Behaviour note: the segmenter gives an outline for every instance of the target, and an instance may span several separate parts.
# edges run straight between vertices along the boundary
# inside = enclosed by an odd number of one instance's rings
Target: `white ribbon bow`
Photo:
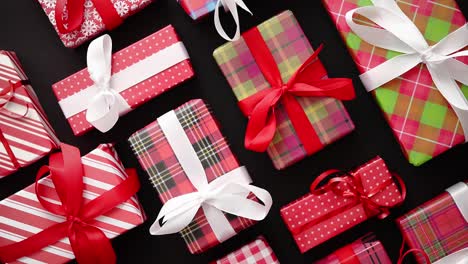
[[[237,41],[240,37],[240,25],[239,16],[238,12],[237,7],[238,6],[252,15],[252,13],[243,1],[244,0],[218,0],[215,9],[214,17],[215,27],[217,31],[221,37],[228,41]],[[234,37],[230,38],[225,31],[220,21],[219,8],[223,5],[226,11],[230,12],[236,24],[236,31]]]
[[[115,125],[118,120],[121,113],[128,110],[130,107],[123,97],[116,91],[112,89],[111,80],[112,58],[112,41],[109,35],[103,35],[92,42],[89,46],[87,56],[87,65],[90,76],[98,90],[98,92],[89,102],[86,113],[86,120],[101,132],[107,132]]]
[[[264,219],[272,206],[272,197],[266,190],[250,185],[251,180],[245,167],[240,167],[225,174],[208,183],[205,171],[174,111],[172,111],[158,118],[158,123],[175,154],[185,173],[197,191],[172,198],[164,204],[156,220],[149,230],[152,235],[160,235],[176,233],[188,226],[193,220],[198,210],[202,208],[209,224],[218,240],[222,242],[236,234],[223,212],[258,221]],[[263,204],[248,198],[249,193],[253,193]]]
[[[468,102],[456,81],[468,85],[468,66],[454,58],[468,55],[468,51],[459,51],[468,45],[468,23],[452,33],[431,47],[414,23],[403,13],[394,0],[372,0],[374,6],[360,7],[347,12],[346,17],[347,24],[360,38],[377,47],[398,52],[403,54],[395,57],[364,73],[360,77],[367,90],[371,91],[400,76],[421,63],[426,65],[437,88],[453,108],[459,119],[465,134],[466,141],[468,141]],[[353,21],[353,14],[358,14],[365,17],[382,28],[358,24]]]

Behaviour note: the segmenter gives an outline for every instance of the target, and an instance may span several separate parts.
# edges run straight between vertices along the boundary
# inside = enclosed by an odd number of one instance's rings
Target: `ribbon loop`
[[[240,24],[238,11],[237,6],[241,7],[244,10],[252,15],[254,15],[247,6],[242,0],[218,0],[215,8],[214,19],[215,27],[219,35],[223,38],[228,41],[237,41],[240,37]],[[228,36],[223,27],[221,23],[220,18],[219,10],[221,5],[229,12],[230,12],[233,18],[236,25],[236,32],[232,38]]]

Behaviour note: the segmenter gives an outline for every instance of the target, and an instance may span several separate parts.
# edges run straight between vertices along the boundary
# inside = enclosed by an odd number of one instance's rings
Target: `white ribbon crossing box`
[[[160,117],[156,121],[132,135],[129,140],[135,153],[141,164],[148,174],[152,183],[157,190],[164,205],[150,230],[152,235],[162,235],[180,232],[188,246],[191,253],[200,253],[232,237],[242,230],[265,218],[272,206],[272,199],[269,193],[263,189],[251,185],[252,181],[245,167],[240,166],[221,133],[216,121],[202,100],[193,100],[180,107]]]
[[[57,97],[59,104],[75,135],[82,135],[94,127],[103,132],[110,130],[121,116],[144,103],[156,97],[162,93],[193,77],[194,73],[186,49],[172,26],[167,27],[135,43],[130,46],[111,55],[112,45],[110,37],[105,35],[93,41],[89,46],[87,60],[88,68],[82,70],[53,85],[52,87]]]
[[[60,144],[53,129],[49,123],[37,97],[32,87],[28,84],[28,80],[15,53],[6,51],[0,51],[0,178],[8,175],[16,171],[22,167],[32,164],[49,153]]]

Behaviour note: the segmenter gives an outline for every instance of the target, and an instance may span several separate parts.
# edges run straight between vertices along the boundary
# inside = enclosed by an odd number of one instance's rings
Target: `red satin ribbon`
[[[354,201],[343,208],[325,214],[320,217],[308,222],[299,225],[291,231],[294,235],[299,234],[325,220],[338,215],[347,210],[357,205],[362,204],[365,212],[368,217],[376,216],[380,219],[387,217],[390,213],[389,209],[403,203],[406,196],[406,186],[400,177],[395,174],[392,175],[398,184],[400,188],[402,199],[399,203],[389,206],[379,204],[373,201],[374,196],[385,190],[385,188],[393,183],[393,179],[389,179],[378,186],[368,191],[364,189],[361,180],[361,175],[349,173],[344,173],[338,170],[329,170],[318,176],[311,185],[310,188],[311,193],[317,195],[332,191],[337,195],[346,198],[352,199]],[[331,178],[327,183],[327,184],[319,188],[318,187],[323,180],[334,175],[341,175]]]
[[[49,212],[67,218],[64,222],[55,224],[24,240],[7,246],[0,247],[0,259],[4,262],[11,262],[21,257],[30,255],[47,246],[52,245],[64,237],[68,237],[74,254],[79,264],[116,263],[116,257],[110,241],[100,229],[94,226],[95,218],[106,213],[122,203],[130,199],[138,190],[140,186],[135,170],[127,170],[128,177],[118,185],[90,202],[83,204],[83,169],[79,149],[62,143],[60,153],[55,153],[50,156],[49,166],[42,167],[37,174],[35,188],[37,197],[42,206]],[[61,203],[60,205],[54,204],[47,201],[42,196],[45,191],[43,186],[39,184],[39,180],[49,172]]]
[[[77,29],[83,24],[84,18],[85,0],[57,0],[55,8],[55,18],[57,27],[59,32],[63,34],[70,33]],[[103,22],[106,27],[106,29],[111,30],[115,28],[123,22],[123,19],[121,18],[110,0],[91,0],[94,6],[102,19]],[[65,13],[67,14],[65,17]]]
[[[356,253],[353,248],[353,244],[349,244],[339,249],[333,253],[333,254],[337,256],[338,259],[340,264],[361,264],[361,262],[357,256]]]
[[[406,256],[413,252],[421,254],[425,260],[425,262],[426,264],[430,264],[431,262],[430,258],[424,250],[417,248],[410,249],[405,252],[404,250],[405,248],[405,242],[403,239],[400,249],[399,258],[397,262],[397,264],[402,264],[404,259],[406,258]]]
[[[328,74],[317,57],[322,47],[321,45],[309,59],[297,70],[286,84],[283,82],[281,74],[271,53],[261,34],[256,27],[243,34],[243,37],[262,73],[271,86],[271,88],[263,90],[239,102],[239,106],[245,115],[249,117],[245,139],[245,147],[253,151],[264,152],[273,140],[277,126],[275,110],[281,101],[305,150],[309,155],[321,149],[323,145],[299,102],[295,97],[332,97],[341,100],[352,100],[355,96],[352,80],[345,78],[338,78],[322,79]]]

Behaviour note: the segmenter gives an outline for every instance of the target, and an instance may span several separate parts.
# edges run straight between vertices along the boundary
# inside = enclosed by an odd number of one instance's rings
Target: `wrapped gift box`
[[[181,5],[187,14],[189,14],[192,19],[196,20],[201,18],[205,16],[214,11],[215,8],[218,0],[178,0],[179,4],[181,4]]]
[[[407,245],[412,249],[418,249],[424,251],[432,263],[448,255],[468,247],[468,213],[466,204],[468,201],[468,188],[467,183],[459,183],[449,188],[445,192],[411,211],[398,219],[397,222]],[[424,256],[419,253],[414,253],[418,263],[426,263]]]
[[[281,209],[281,215],[285,223],[292,234],[301,252],[303,253],[312,248],[372,217],[378,215],[379,211],[366,208],[363,202],[357,199],[351,198],[346,198],[332,189],[322,189],[315,190],[299,199],[287,205]],[[403,197],[392,175],[387,168],[386,164],[381,158],[377,157],[353,171],[350,174],[362,187],[364,195],[370,195],[367,193],[377,190],[381,190],[369,198],[375,205],[387,208],[395,206],[402,202]],[[354,187],[342,182],[339,187],[346,190]]]
[[[312,54],[313,50],[292,12],[286,11],[261,24],[257,27],[271,52],[284,80],[285,84],[299,68]],[[270,88],[271,84],[266,80],[249,49],[243,36],[240,40],[226,44],[215,50],[214,56],[220,68],[226,77],[238,101],[242,101],[256,93]],[[354,125],[341,101],[327,97],[296,97],[299,102],[323,146],[327,145],[341,138],[354,130]],[[277,128],[275,136],[267,151],[277,169],[283,169],[305,158],[307,153],[292,124],[291,120],[281,103],[275,110],[277,122]],[[323,78],[327,78],[325,72]]]
[[[418,166],[438,155],[457,145],[465,142],[464,133],[452,108],[436,88],[426,66],[419,65],[410,71],[378,88],[372,92],[395,136],[398,140],[404,153],[411,164]],[[397,0],[398,5],[407,16],[411,18],[427,40],[429,45],[433,45],[452,32],[464,25],[466,21],[455,0],[445,0],[442,5],[427,0],[403,1]],[[323,0],[331,16],[343,38],[361,73],[363,73],[389,59],[395,57],[398,53],[375,47],[361,39],[351,31],[345,20],[345,14],[349,11],[358,7],[372,5],[371,1],[351,0]],[[461,88],[466,96],[468,92],[468,87],[462,85]],[[460,58],[463,62],[468,63],[468,58]]]
[[[59,142],[53,129],[49,123],[37,97],[31,86],[28,84],[28,80],[15,53],[6,51],[0,51],[0,88],[2,92],[0,100],[0,178],[8,175],[16,171],[20,168],[32,164],[49,153],[58,146]]]
[[[275,254],[264,237],[260,236],[254,241],[231,253],[220,259],[216,261],[210,264],[280,264]]]
[[[79,28],[69,33],[60,33],[57,27],[55,13],[56,15],[56,4],[57,0],[38,0],[39,3],[48,17],[51,23],[54,27],[61,40],[66,47],[73,48],[77,47],[85,42],[94,38],[102,33],[106,30],[106,26],[103,21],[100,14],[92,2],[96,0],[84,0],[84,7],[83,22]],[[117,13],[123,20],[136,13],[151,3],[153,0],[104,0],[111,2]]]
[[[65,217],[53,214],[47,210],[38,202],[34,184],[1,201],[0,206],[2,220],[0,224],[0,247],[20,241],[53,225],[64,221]],[[113,147],[108,144],[103,144],[81,158],[85,175],[83,196],[85,204],[121,183],[127,176],[125,169]],[[135,195],[133,198],[95,219],[93,226],[100,228],[108,238],[113,238],[143,223],[145,219],[145,215]],[[20,259],[12,263],[65,263],[75,258],[68,238],[65,238],[51,245],[34,254]],[[53,190],[54,186],[50,176],[41,179],[39,184],[48,190],[43,197],[53,203],[60,203],[57,193]]]
[[[159,194],[160,199],[164,203],[175,197],[197,191],[184,172],[172,148],[160,127],[157,120],[130,137],[129,141],[143,169],[147,171],[151,181]],[[240,167],[239,163],[229,147],[220,130],[216,121],[207,107],[202,100],[197,99],[188,102],[175,110],[176,115],[189,139],[207,174],[208,183],[224,174]],[[184,229],[180,233],[192,254],[200,253],[220,243],[202,210],[199,210],[191,223]],[[229,222],[236,233],[253,225],[255,221],[231,215],[226,215]]]
[[[182,82],[194,76],[193,70],[189,60],[188,55],[183,44],[172,26],[168,26],[159,31],[135,43],[124,49],[117,52],[112,55],[112,69],[111,86],[116,86],[119,93],[131,108],[119,115],[122,115],[129,111],[154,98],[160,94],[175,87]],[[84,100],[80,97],[88,98],[91,90],[95,92],[95,87],[93,82],[87,69],[83,69],[52,86],[61,107],[75,135],[81,135],[92,129],[92,125],[86,120],[86,110],[89,99]],[[144,63],[146,69],[153,69],[156,73],[147,79],[138,68]],[[169,55],[174,59],[163,59]],[[127,78],[135,78],[133,81]],[[128,87],[129,84],[137,83]]]
[[[343,247],[326,257],[314,263],[317,264],[346,264],[350,263],[357,264],[369,264],[373,263],[386,264],[392,264],[392,263],[385,249],[380,241],[376,239],[375,234],[369,234],[354,242]]]

